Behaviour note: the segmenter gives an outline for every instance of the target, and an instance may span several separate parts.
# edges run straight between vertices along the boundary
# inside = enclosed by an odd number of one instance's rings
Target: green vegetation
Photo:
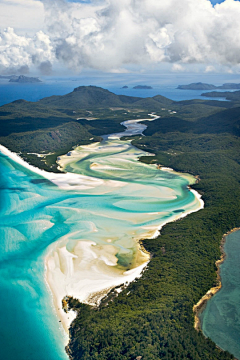
[[[145,99],[123,96],[119,96],[100,88],[91,86],[76,88],[72,93],[62,96],[54,96],[46,98],[34,103],[23,100],[18,100],[6,105],[0,107],[0,143],[8,148],[12,151],[20,153],[25,160],[34,165],[49,171],[57,171],[56,160],[58,156],[71,150],[73,146],[94,142],[100,140],[99,136],[113,132],[119,132],[124,130],[121,122],[130,118],[146,118],[149,111],[142,103]],[[160,96],[155,102],[159,108],[166,102],[172,103],[172,101]],[[41,158],[36,155],[38,153],[43,154],[54,153],[49,156]]]
[[[164,165],[171,166],[180,171],[185,171],[200,175],[201,181],[193,187],[204,196],[205,209],[174,223],[166,225],[157,239],[144,241],[145,248],[153,255],[147,270],[139,280],[133,283],[111,302],[112,293],[103,303],[98,310],[90,307],[78,308],[79,315],[72,325],[71,330],[72,340],[69,347],[72,359],[135,359],[138,355],[146,359],[232,359],[231,355],[216,348],[215,344],[194,330],[192,306],[213,286],[216,279],[215,261],[220,258],[219,246],[223,233],[240,224],[240,212],[238,200],[240,196],[239,182],[240,174],[239,138],[228,134],[188,134],[177,131],[168,133],[154,133],[155,122],[149,124],[148,131],[154,134],[134,141],[135,145],[147,145],[147,149],[155,152],[158,156],[151,158],[147,157],[141,160],[150,162],[154,160]]]
[[[225,109],[231,108],[236,105],[229,102],[225,102],[198,100],[175,102],[160,95],[149,98],[140,98],[114,94],[104,89],[93,86],[83,86],[64,96],[52,96],[33,103],[23,100],[18,100],[0,107],[0,143],[13,151],[21,153],[23,158],[30,163],[46,170],[57,171],[56,160],[59,155],[71,150],[73,146],[100,140],[99,136],[109,133],[118,132],[123,130],[121,122],[130,119],[147,118],[149,112],[154,112],[166,119],[177,116],[186,121],[185,127],[189,127],[189,122],[213,115]],[[40,158],[35,153],[53,154]]]
[[[193,329],[194,317],[192,307],[216,282],[216,272],[215,261],[220,258],[220,242],[223,234],[240,224],[240,212],[239,205],[240,191],[239,187],[240,175],[239,129],[238,109],[234,109],[234,117],[232,108],[193,122],[174,117],[162,118],[153,122],[149,122],[145,137],[136,137],[133,143],[140,148],[155,153],[157,156],[141,158],[145,162],[156,162],[183,172],[189,172],[200,177],[201,181],[193,187],[204,197],[205,209],[165,226],[157,239],[143,241],[144,246],[152,255],[148,268],[140,279],[131,284],[117,296],[113,290],[103,301],[99,308],[92,308],[72,300],[69,305],[79,313],[70,330],[71,340],[67,349],[71,359],[129,360],[142,356],[142,360],[189,359],[195,360],[210,359],[233,359],[232,355],[217,348],[215,344]]]
[[[193,329],[194,315],[191,309],[214,284],[216,280],[216,272],[215,261],[221,257],[219,247],[222,235],[231,229],[240,225],[240,210],[239,206],[240,190],[240,153],[239,149],[240,121],[240,109],[236,103],[198,100],[174,102],[161,96],[143,99],[115,95],[103,89],[92,87],[82,87],[65,96],[47,98],[35,103],[20,101],[0,107],[0,143],[15,151],[21,151],[28,160],[32,157],[26,152],[55,152],[45,158],[47,164],[40,158],[34,158],[31,162],[38,161],[40,167],[52,167],[58,153],[65,153],[74,145],[99,139],[93,137],[122,129],[121,122],[131,118],[144,118],[149,111],[156,111],[161,118],[153,122],[146,122],[148,127],[144,137],[135,137],[133,144],[156,155],[142,158],[143,162],[156,162],[183,172],[199,175],[201,181],[193,186],[203,197],[205,208],[178,221],[165,226],[156,240],[143,240],[143,245],[152,255],[148,268],[140,279],[132,283],[118,295],[114,289],[102,302],[98,309],[80,303],[74,299],[69,299],[69,307],[79,312],[70,329],[71,340],[67,349],[72,360],[133,360],[140,356],[144,360],[190,359],[195,360],[222,360],[233,359],[233,356],[217,348],[214,343]]]

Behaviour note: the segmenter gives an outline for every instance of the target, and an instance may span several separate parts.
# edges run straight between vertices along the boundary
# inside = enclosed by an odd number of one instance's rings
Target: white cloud
[[[113,0],[99,1],[95,0],[92,4],[86,3],[68,3],[63,0],[42,0],[42,2],[30,0],[3,0],[3,4],[9,3],[13,1],[16,7],[31,5],[44,6],[46,29],[30,37],[17,35],[15,32],[8,30],[0,34],[0,43],[1,49],[0,62],[1,66],[16,66],[45,64],[42,68],[46,68],[47,64],[57,62],[78,71],[84,68],[92,68],[110,71],[122,70],[126,65],[137,64],[146,66],[163,62],[173,63],[172,71],[181,71],[184,67],[178,64],[201,63],[206,65],[206,72],[214,64],[233,66],[240,64],[240,1],[228,0],[213,7],[209,0],[157,0],[123,0],[119,1]],[[0,3],[0,12],[3,7]]]
[[[11,27],[18,31],[19,34],[23,34],[28,33],[33,35],[37,31],[43,30],[44,26],[44,7],[42,2],[37,0],[0,0],[0,29],[3,30],[8,27]]]
[[[217,71],[215,67],[211,65],[207,65],[209,66],[206,66],[205,70],[205,74],[206,73],[216,72]]]
[[[48,61],[52,61],[54,57],[53,49],[51,43],[51,41],[47,35],[40,31],[33,37],[29,37],[21,36],[17,35],[12,28],[8,28],[0,34],[0,69],[3,70],[9,68],[17,69],[21,67],[26,66],[30,67],[34,64],[38,66],[43,62]]]
[[[117,74],[128,74],[129,72],[130,71],[124,68],[120,68],[118,69],[112,69],[111,68],[110,73]]]
[[[175,63],[174,65],[173,63],[172,70],[174,72],[183,72],[185,69],[183,66],[177,63]]]

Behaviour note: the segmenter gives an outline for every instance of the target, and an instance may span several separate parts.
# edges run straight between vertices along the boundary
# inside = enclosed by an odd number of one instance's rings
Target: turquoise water
[[[63,197],[58,190],[53,186],[44,185],[40,186],[33,182],[38,178],[31,172],[5,156],[0,154],[0,189],[1,193],[0,202],[0,241],[1,246],[0,259],[0,282],[1,286],[0,297],[1,306],[0,311],[1,324],[0,335],[0,359],[10,359],[24,360],[31,359],[38,360],[48,359],[52,360],[57,359],[66,360],[67,357],[62,350],[64,334],[59,328],[58,320],[51,307],[52,300],[44,282],[44,270],[43,255],[46,248],[55,238],[65,231],[57,226],[57,218],[53,219],[55,226],[48,230],[44,229],[43,222],[51,218],[46,209],[50,204],[58,201]]]
[[[228,351],[240,360],[240,306],[239,308],[240,300],[240,230],[237,231],[229,234],[227,237],[224,249],[227,256],[224,262],[220,267],[220,273],[222,281],[222,287],[218,293],[209,300],[205,309],[201,316],[203,334],[210,338],[221,348]]]
[[[66,337],[53,306],[52,295],[59,296],[57,306],[59,306],[63,295],[77,294],[86,300],[89,290],[97,288],[101,290],[110,282],[121,282],[137,268],[147,263],[149,257],[140,251],[137,240],[154,234],[160,225],[200,208],[201,204],[195,193],[188,189],[188,185],[196,181],[192,176],[157,169],[155,165],[142,164],[138,160],[139,156],[148,154],[133,147],[129,141],[120,141],[118,135],[104,138],[104,142],[76,148],[72,153],[60,158],[58,164],[73,175],[55,174],[41,175],[17,159],[0,152],[0,234],[1,253],[0,258],[0,298],[1,302],[0,313],[1,322],[0,339],[0,358],[10,360],[67,360],[64,348]],[[142,131],[141,125],[131,122],[128,126],[128,134]],[[48,276],[52,294],[48,291],[44,276]]]

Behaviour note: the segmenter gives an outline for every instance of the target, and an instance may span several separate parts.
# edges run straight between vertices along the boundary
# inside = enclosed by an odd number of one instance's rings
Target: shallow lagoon
[[[77,148],[71,153],[59,159],[59,164],[69,174],[41,174],[12,156],[6,156],[3,152],[0,157],[0,177],[1,198],[0,211],[1,253],[0,269],[1,277],[1,324],[0,351],[1,357],[9,360],[46,359],[51,360],[68,359],[63,349],[67,338],[53,308],[52,294],[54,295],[56,310],[60,307],[63,295],[77,295],[83,301],[93,302],[100,299],[99,291],[133,279],[139,275],[149,260],[149,256],[139,248],[138,239],[156,236],[156,231],[165,223],[176,219],[200,208],[202,203],[196,193],[187,187],[196,180],[192,176],[185,174],[178,174],[170,170],[160,170],[154,165],[147,165],[139,162],[138,158],[146,153],[132,146],[129,141],[119,141],[119,133],[105,138],[103,142]],[[143,131],[142,127],[136,121],[128,124],[128,134]],[[52,290],[51,295],[44,280],[45,275]],[[97,291],[97,296],[93,301],[90,295]]]

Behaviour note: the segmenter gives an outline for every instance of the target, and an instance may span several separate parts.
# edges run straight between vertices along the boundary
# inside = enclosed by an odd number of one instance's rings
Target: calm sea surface
[[[118,95],[124,95],[140,97],[151,97],[157,95],[161,95],[176,101],[195,99],[199,99],[206,100],[207,98],[201,96],[202,93],[207,91],[189,90],[181,90],[177,89],[178,84],[170,85],[152,85],[153,89],[146,90],[142,89],[133,89],[133,85],[129,85],[129,89],[122,89],[120,85],[118,86],[110,82],[98,81],[87,78],[85,78],[78,80],[70,78],[66,79],[52,78],[54,79],[45,79],[43,83],[29,84],[9,83],[8,80],[0,79],[0,106],[6,104],[15,100],[22,99],[30,101],[36,101],[44,97],[55,95],[64,95],[72,91],[75,87],[86,85],[96,85],[107,89]],[[222,102],[225,99],[221,98]]]

